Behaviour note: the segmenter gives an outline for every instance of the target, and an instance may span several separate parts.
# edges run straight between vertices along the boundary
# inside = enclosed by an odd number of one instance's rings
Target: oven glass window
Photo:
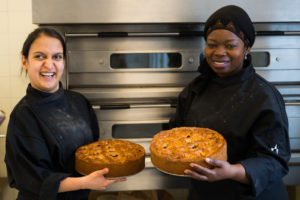
[[[270,63],[270,56],[269,52],[251,52],[252,62],[254,67],[268,67]]]
[[[167,123],[159,123],[155,124],[119,124],[113,125],[112,130],[112,137],[115,138],[151,138],[157,133],[162,130],[168,130],[169,128]]]
[[[177,68],[181,67],[182,63],[182,57],[180,53],[126,53],[122,54],[112,54],[110,58],[110,63],[112,68],[117,69],[132,68],[136,69],[137,68]]]

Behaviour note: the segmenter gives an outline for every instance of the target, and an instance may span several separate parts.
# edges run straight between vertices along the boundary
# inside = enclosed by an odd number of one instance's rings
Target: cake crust
[[[184,172],[185,169],[193,169],[188,165],[191,163],[195,163],[208,168],[212,167],[204,161],[206,157],[219,160],[227,160],[227,144],[223,136],[217,132],[213,130],[207,128],[189,127],[181,127],[168,130],[162,131],[155,135],[152,140],[150,145],[151,161],[155,167],[162,171],[170,174],[179,175],[186,175]]]
[[[82,146],[76,150],[75,155],[75,169],[81,174],[86,175],[98,170],[105,168],[109,168],[109,173],[104,176],[109,177],[107,178],[122,177],[132,175],[137,173],[144,169],[145,165],[145,149],[141,145],[133,143],[129,141],[121,140],[112,139],[108,140],[101,140]]]

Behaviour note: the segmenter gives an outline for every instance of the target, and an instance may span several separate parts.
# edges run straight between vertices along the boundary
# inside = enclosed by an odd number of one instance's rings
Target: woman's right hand
[[[107,186],[113,183],[124,181],[126,181],[126,178],[114,179],[108,179],[103,176],[109,172],[109,170],[108,168],[104,168],[104,169],[96,171],[90,174],[83,177],[82,177],[84,185],[83,184],[84,189],[99,190],[104,190],[108,187]]]
[[[104,177],[104,175],[108,173],[109,169],[108,168],[104,168],[104,169],[96,171],[88,175],[81,177],[68,177],[62,180],[59,187],[58,192],[65,192],[78,190],[82,189],[99,190],[104,190],[108,187],[107,186],[113,183],[124,181],[126,180],[125,178],[115,179],[111,180]]]

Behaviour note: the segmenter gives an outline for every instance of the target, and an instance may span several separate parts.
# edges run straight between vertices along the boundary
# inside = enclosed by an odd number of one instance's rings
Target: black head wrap
[[[241,8],[237,6],[231,5],[227,6],[226,6],[219,9],[210,16],[207,21],[205,25],[204,32],[205,39],[206,41],[208,35],[214,30],[219,29],[225,29],[231,31],[244,41],[245,45],[249,46],[250,48],[254,44],[255,38],[255,30],[252,22],[250,18],[246,12]]]

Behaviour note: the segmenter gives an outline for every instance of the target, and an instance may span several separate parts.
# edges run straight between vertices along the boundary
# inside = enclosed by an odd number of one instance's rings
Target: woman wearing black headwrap
[[[205,53],[206,58],[201,64],[199,68],[200,75],[196,78],[183,90],[179,96],[176,114],[170,121],[170,127],[191,126],[204,127],[216,130],[224,136],[227,142],[228,150],[228,162],[206,158],[206,162],[214,168],[208,169],[192,163],[193,170],[185,170],[185,173],[191,176],[192,180],[189,196],[189,200],[201,199],[218,200],[252,199],[261,200],[288,200],[287,194],[282,179],[288,172],[288,162],[290,158],[290,150],[288,132],[288,121],[282,97],[276,88],[256,73],[251,62],[250,50],[255,40],[255,32],[253,24],[248,15],[244,10],[236,6],[225,6],[210,16],[205,25],[204,33],[206,42]]]

